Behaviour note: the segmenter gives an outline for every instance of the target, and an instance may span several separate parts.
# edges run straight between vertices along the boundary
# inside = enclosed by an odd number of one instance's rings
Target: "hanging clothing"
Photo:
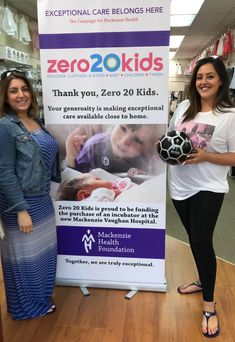
[[[38,29],[38,25],[36,21],[33,21],[31,20],[28,25],[28,28],[30,33],[32,45],[33,50],[35,51],[39,50],[39,38]]]
[[[232,39],[230,31],[227,31],[225,40],[223,50],[223,56],[227,56],[232,53]]]
[[[2,29],[4,30],[7,35],[14,36],[16,34],[17,30],[17,26],[12,12],[8,7],[4,7],[4,12],[3,16]]]
[[[18,40],[19,40],[19,26],[20,18],[18,14],[16,13],[15,12],[14,18],[16,25],[17,29],[14,36],[13,37]]]
[[[207,50],[205,49],[201,54],[199,58],[199,59],[203,59],[203,58],[207,57]]]
[[[212,54],[213,55],[218,55],[218,51],[219,39],[217,39],[213,47]]]
[[[31,39],[28,29],[28,25],[23,15],[21,19],[20,17],[19,24],[19,40],[25,44],[29,44],[30,41],[31,43]]]
[[[219,40],[219,42],[217,50],[217,54],[218,56],[222,56],[223,54],[224,45],[225,37],[223,34]]]
[[[190,61],[190,62],[187,68],[187,74],[191,74],[192,73],[196,63],[198,60],[199,56],[195,57]]]
[[[182,71],[181,64],[176,64],[176,75],[182,75],[183,74]]]
[[[3,30],[3,23],[4,11],[4,7],[2,6],[0,6],[0,34],[2,34]]]
[[[232,29],[231,32],[231,36],[232,42],[233,52],[235,52],[235,29]]]

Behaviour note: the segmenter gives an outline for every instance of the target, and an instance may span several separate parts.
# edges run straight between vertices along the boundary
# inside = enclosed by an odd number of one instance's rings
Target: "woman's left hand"
[[[190,154],[187,158],[185,162],[181,163],[184,164],[189,164],[187,165],[203,162],[207,162],[219,165],[230,166],[234,166],[235,164],[235,152],[218,153],[205,151],[206,150],[195,147],[194,148],[194,152]]]
[[[27,234],[27,233],[31,233],[33,229],[33,226],[31,217],[27,211],[25,210],[23,211],[18,212],[18,223],[20,231]]]
[[[194,147],[194,152],[189,155],[188,156],[186,160],[183,164],[194,164],[206,161],[208,153],[203,149],[198,148]]]

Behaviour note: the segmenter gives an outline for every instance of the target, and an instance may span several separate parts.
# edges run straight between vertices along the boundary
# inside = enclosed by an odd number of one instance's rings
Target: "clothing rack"
[[[13,10],[13,11],[19,15],[19,14],[24,16],[25,18],[26,20],[26,18],[30,20],[27,21],[37,21],[36,19],[23,12],[16,8],[15,8],[13,4],[9,2],[4,0],[3,5],[5,7],[7,6],[8,7]]]
[[[204,51],[209,48],[216,43],[217,40],[219,39],[229,31],[235,30],[235,28],[234,21],[229,25],[228,25],[214,37],[205,45],[202,48],[197,55],[192,58],[196,58],[197,56],[202,54],[203,52]]]

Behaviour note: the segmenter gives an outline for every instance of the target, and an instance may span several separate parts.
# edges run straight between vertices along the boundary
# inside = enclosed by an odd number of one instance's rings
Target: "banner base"
[[[84,280],[74,279],[61,278],[57,278],[56,281],[56,285],[61,286],[74,286],[79,287],[82,289],[89,287],[96,288],[102,288],[117,289],[135,291],[140,291],[161,292],[166,292],[166,288],[167,286],[166,282],[162,283],[151,284],[145,283],[144,284],[140,283],[131,283],[133,284],[122,282],[123,283],[118,282],[102,281],[103,282],[95,281],[97,282],[88,281],[84,282]]]
[[[125,298],[130,300],[131,298],[132,300],[133,296],[139,291],[133,290],[129,292],[125,295]]]
[[[84,296],[89,296],[90,294],[90,293],[86,287],[84,287],[80,286],[80,289]]]

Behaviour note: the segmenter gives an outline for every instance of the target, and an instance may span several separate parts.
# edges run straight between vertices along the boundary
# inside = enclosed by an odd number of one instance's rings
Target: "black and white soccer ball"
[[[193,152],[193,146],[191,141],[189,137],[185,132],[176,130],[172,130],[167,132],[162,136],[161,137],[159,142],[157,145],[157,150],[161,159],[165,162],[169,164],[174,165],[180,164],[184,162],[189,154]]]

